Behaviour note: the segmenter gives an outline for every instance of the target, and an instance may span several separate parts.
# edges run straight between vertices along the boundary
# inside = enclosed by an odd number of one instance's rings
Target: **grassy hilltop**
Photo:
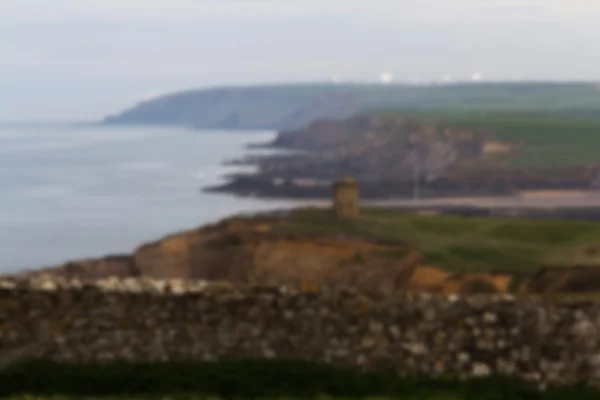
[[[591,256],[586,250],[600,242],[600,226],[597,222],[552,220],[535,220],[495,217],[477,217],[467,218],[445,215],[430,216],[377,209],[364,209],[358,220],[338,221],[329,212],[322,210],[301,210],[294,212],[284,224],[285,229],[297,232],[353,235],[375,239],[407,242],[420,249],[423,254],[425,264],[434,265],[450,272],[464,273],[483,272],[498,272],[514,274],[534,274],[541,266],[600,265],[600,254]]]

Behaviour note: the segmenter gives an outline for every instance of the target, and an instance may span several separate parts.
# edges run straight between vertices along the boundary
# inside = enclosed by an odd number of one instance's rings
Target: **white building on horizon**
[[[379,82],[382,84],[389,84],[393,82],[393,76],[390,72],[384,71],[386,72],[382,72],[379,77]]]

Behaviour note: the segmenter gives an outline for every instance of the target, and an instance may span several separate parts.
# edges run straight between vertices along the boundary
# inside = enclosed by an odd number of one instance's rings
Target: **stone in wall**
[[[293,287],[263,286],[240,286],[202,282],[178,281],[179,289],[173,292],[174,281],[131,280],[103,286],[97,283],[82,285],[64,279],[56,284],[1,280],[0,285],[0,364],[6,365],[24,358],[45,357],[65,362],[97,362],[118,359],[145,361],[190,360],[211,360],[229,357],[297,358],[343,365],[358,365],[365,369],[392,368],[399,373],[449,374],[463,378],[497,373],[536,382],[542,386],[584,382],[600,387],[600,303],[591,301],[566,302],[519,299],[506,295],[474,296],[438,296],[406,293],[377,299],[351,289],[303,291]]]

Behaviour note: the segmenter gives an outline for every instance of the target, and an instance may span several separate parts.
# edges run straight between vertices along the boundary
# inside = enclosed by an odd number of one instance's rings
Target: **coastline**
[[[381,183],[360,183],[360,194],[365,204],[417,207],[426,206],[466,206],[500,208],[517,208],[528,207],[541,208],[566,207],[600,207],[600,190],[581,187],[569,188],[529,189],[496,193],[492,191],[477,193],[458,190],[439,194],[422,188],[419,197],[415,198],[414,183],[410,182],[401,183],[394,187]],[[271,178],[266,177],[259,172],[250,174],[231,174],[228,181],[222,184],[202,188],[202,192],[227,194],[240,198],[254,198],[264,200],[309,201],[327,202],[331,198],[333,182],[313,180],[289,179],[283,182],[276,182]]]
[[[275,138],[267,142],[247,144],[248,149],[278,150],[282,152],[275,155],[254,155],[228,161],[228,165],[251,166],[255,170],[251,173],[234,173],[224,177],[224,182],[203,188],[203,192],[224,194],[261,199],[292,200],[304,200],[309,199],[330,200],[332,183],[344,176],[351,176],[358,181],[363,201],[397,207],[432,206],[440,207],[457,206],[503,208],[600,207],[600,196],[596,196],[600,183],[600,166],[581,164],[533,167],[504,164],[495,157],[514,147],[509,143],[500,143],[487,132],[476,130],[456,130],[448,127],[440,137],[440,127],[430,126],[427,122],[400,117],[359,115],[343,121],[318,121],[301,130],[278,132]]]
[[[600,220],[600,190],[527,190],[508,195],[499,196],[481,195],[477,196],[473,195],[435,197],[414,199],[407,197],[377,198],[373,199],[361,197],[361,206],[367,208],[378,208],[409,212],[441,214],[451,214],[467,216],[499,216],[529,218],[585,219]],[[219,190],[215,192],[225,193],[238,198],[253,198],[266,201],[292,201],[300,208],[312,207],[317,208],[326,208],[331,207],[331,197],[332,189],[328,187],[320,191],[321,196],[315,196],[305,191],[299,196],[294,196],[289,193],[282,193],[278,196],[262,196],[253,192],[250,188],[245,192]],[[209,192],[211,189],[203,189]]]

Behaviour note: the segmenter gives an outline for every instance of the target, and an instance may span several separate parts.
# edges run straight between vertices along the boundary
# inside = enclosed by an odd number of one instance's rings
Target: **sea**
[[[75,125],[0,125],[0,273],[11,273],[59,264],[69,260],[128,253],[144,242],[158,239],[164,235],[218,221],[228,216],[297,206],[294,201],[273,201],[202,192],[201,188],[221,183],[227,174],[235,172],[252,172],[252,167],[224,166],[225,161],[253,154],[268,154],[270,150],[249,150],[246,146],[251,143],[263,143],[273,139],[276,133],[267,131],[199,131],[159,127],[114,127]]]

